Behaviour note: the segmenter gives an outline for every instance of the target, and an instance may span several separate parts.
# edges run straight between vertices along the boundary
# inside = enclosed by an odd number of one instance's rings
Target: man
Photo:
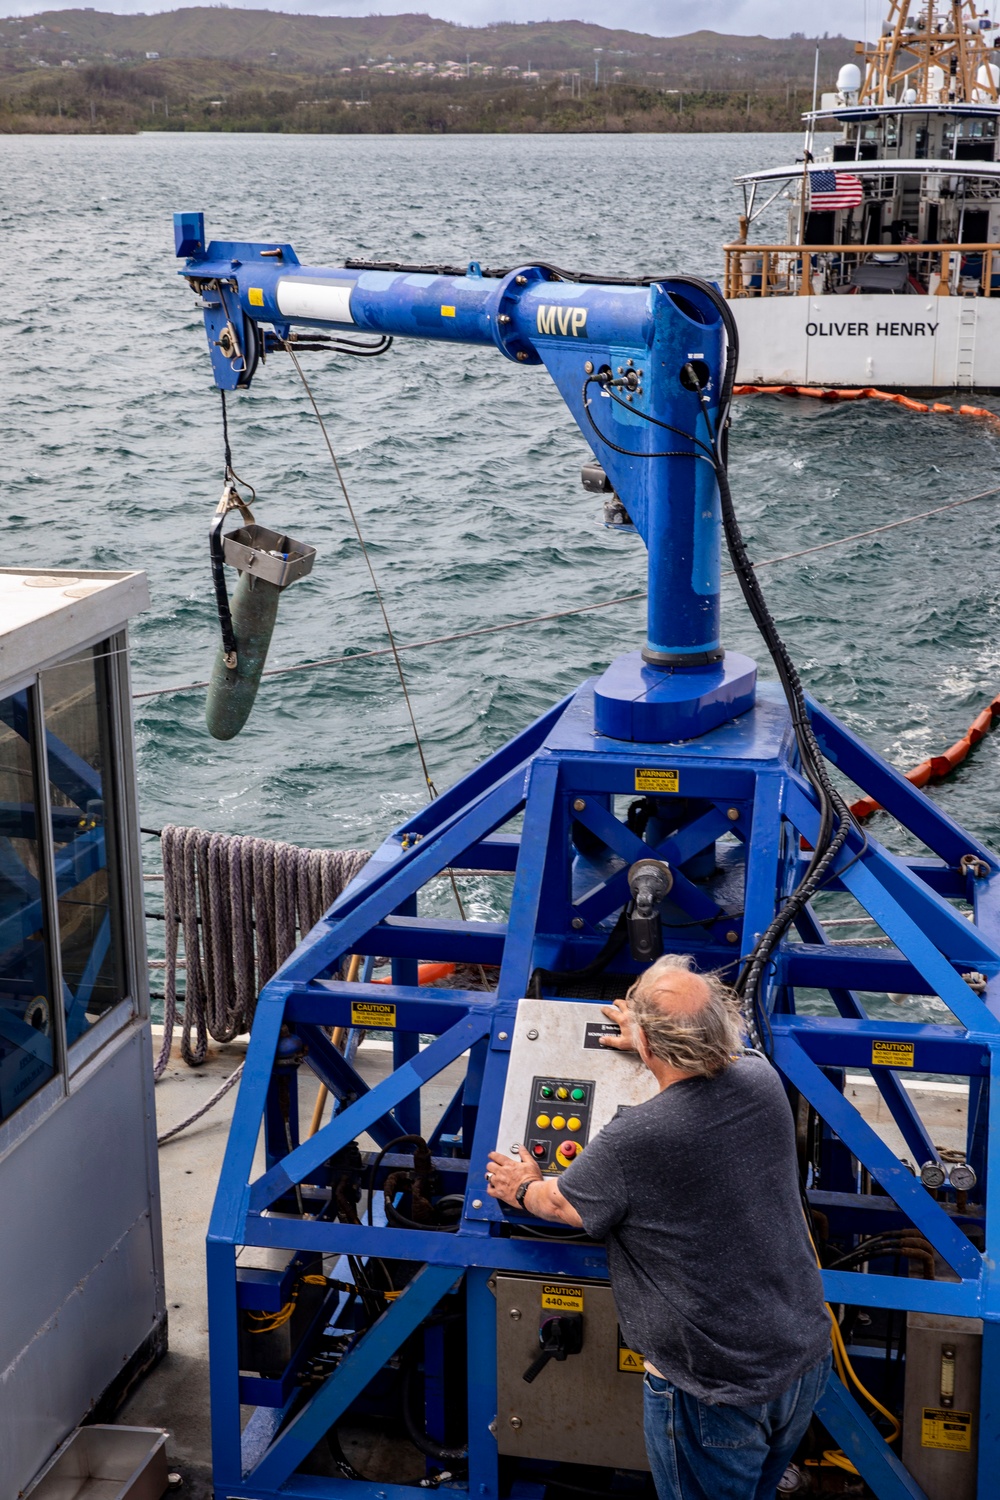
[[[716,975],[696,975],[687,956],[659,958],[635,983],[624,1001],[604,1010],[621,1030],[604,1044],[637,1052],[660,1086],[655,1097],[614,1117],[559,1178],[544,1178],[522,1145],[519,1163],[491,1152],[489,1192],[511,1205],[519,1199],[531,1215],[584,1229],[594,1240],[606,1239],[611,1283],[625,1341],[645,1356],[644,1432],[658,1500],[772,1500],[827,1380],[830,1367],[830,1324],[799,1198],[792,1116],[778,1076],[763,1057],[741,1051],[737,1004]]]

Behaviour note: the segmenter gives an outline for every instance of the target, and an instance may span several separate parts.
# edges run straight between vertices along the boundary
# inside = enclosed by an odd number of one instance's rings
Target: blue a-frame
[[[600,1246],[508,1237],[502,1212],[485,1194],[485,1155],[496,1143],[514,1013],[534,969],[580,969],[596,954],[625,895],[625,870],[636,856],[655,852],[677,871],[671,949],[695,953],[699,966],[721,969],[749,950],[796,879],[819,823],[814,793],[800,773],[784,701],[773,686],[761,685],[754,709],[687,744],[639,746],[595,733],[591,682],[559,704],[391,836],[261,995],[210,1229],[208,1251],[215,1494],[247,1500],[415,1497],[411,1486],[309,1475],[300,1469],[314,1448],[439,1302],[464,1282],[468,1345],[468,1476],[454,1482],[471,1496],[497,1497],[495,1304],[487,1283],[496,1269],[591,1278],[607,1275]],[[996,858],[825,711],[811,704],[814,731],[827,758],[926,846],[927,856],[903,859],[854,831],[827,888],[849,892],[889,940],[882,947],[831,945],[811,910],[782,943],[766,979],[775,1066],[823,1120],[848,1169],[811,1189],[812,1202],[842,1236],[913,1224],[950,1269],[948,1280],[828,1270],[823,1276],[830,1302],[983,1318],[982,1401],[976,1434],[983,1497],[991,1493],[1000,1452],[1000,1307],[997,1276],[998,1214],[988,1157],[994,1131],[992,1078],[1000,1056],[1000,872]],[[423,1266],[303,1403],[295,1356],[279,1379],[239,1373],[240,1310],[281,1306],[302,1259],[319,1253],[419,1262]],[[323,1201],[331,1157],[367,1131],[378,1143],[419,1126],[421,1086],[464,1055],[466,1077],[430,1142],[444,1178],[465,1196],[461,1223],[454,1234],[302,1218],[292,1195]],[[970,1078],[968,1155],[980,1182],[967,1213],[931,1195],[867,1124],[842,1090],[842,1069],[870,1070],[917,1164],[939,1156],[895,1069],[874,1061],[885,1041],[916,1071]],[[924,1494],[850,1392],[833,1376],[818,1413],[879,1500]],[[465,868],[514,873],[508,921],[447,920],[420,914],[419,895],[440,872]],[[352,1005],[373,997],[395,1007],[394,1070],[372,1089],[331,1045],[327,1029],[351,1024]],[[335,1117],[310,1139],[301,1140],[287,1071],[304,1062],[339,1101]],[[496,993],[417,987],[418,958],[499,965]],[[932,1025],[870,1017],[862,998],[874,991],[938,995],[956,1023]],[[282,1248],[301,1257],[263,1300],[259,1283],[238,1279],[236,1253],[243,1247]],[[624,800],[649,782],[677,789],[656,793],[658,840],[643,843],[621,817]],[[348,953],[391,956],[393,983],[378,989],[334,977]],[[802,1014],[795,1001],[801,990],[827,991],[838,1015]],[[714,850],[715,883],[684,876]],[[313,1327],[334,1316],[339,1294],[331,1289]],[[266,1169],[254,1179],[253,1159],[263,1126]],[[863,1193],[853,1157],[881,1191]],[[257,1408],[241,1435],[241,1404]],[[972,922],[953,904],[957,897],[972,905]],[[984,1254],[965,1231],[985,1233]],[[503,831],[523,814],[520,832]]]

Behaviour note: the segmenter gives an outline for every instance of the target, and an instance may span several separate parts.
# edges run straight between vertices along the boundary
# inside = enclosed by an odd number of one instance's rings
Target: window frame
[[[43,672],[86,652],[107,653],[96,669],[103,670],[106,689],[113,797],[117,813],[118,897],[121,909],[124,997],[67,1047],[64,1005],[52,1004],[57,1065],[55,1074],[0,1124],[0,1159],[62,1101],[85,1083],[94,1057],[108,1045],[149,1020],[149,997],[137,790],[127,625],[109,633],[103,632],[1,686],[2,697],[27,691],[32,761],[39,824],[38,855],[41,880],[46,950],[54,996],[62,996],[63,982],[47,757]]]

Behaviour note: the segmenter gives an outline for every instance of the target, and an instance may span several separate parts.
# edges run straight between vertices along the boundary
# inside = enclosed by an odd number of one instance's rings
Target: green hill
[[[0,20],[0,132],[171,129],[332,131],[337,132],[772,130],[794,129],[811,96],[815,43],[801,36],[784,39],[724,36],[707,30],[669,39],[573,21],[462,27],[424,15],[325,17],[201,6],[152,15],[119,16],[87,8]],[[820,83],[829,84],[855,44],[839,37],[820,42]]]
[[[385,64],[388,58],[401,64],[454,62],[537,70],[580,70],[592,78],[596,54],[602,72],[663,77],[666,86],[725,87],[778,81],[802,85],[811,83],[815,42],[805,38],[732,37],[702,30],[683,37],[664,38],[572,21],[463,27],[422,14],[352,17],[325,17],[204,6],[148,15],[120,16],[92,9],[59,10],[0,21],[0,57],[8,68],[39,58],[55,66],[64,60],[140,59],[155,51],[163,58],[212,58],[312,71],[335,67]],[[821,42],[821,68],[825,75],[853,56],[853,43],[835,37]]]

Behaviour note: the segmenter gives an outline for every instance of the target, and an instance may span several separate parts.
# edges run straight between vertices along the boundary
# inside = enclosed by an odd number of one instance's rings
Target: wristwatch
[[[524,1201],[528,1188],[539,1179],[533,1178],[521,1182],[516,1190],[515,1199],[518,1206],[523,1209],[525,1205]]]

